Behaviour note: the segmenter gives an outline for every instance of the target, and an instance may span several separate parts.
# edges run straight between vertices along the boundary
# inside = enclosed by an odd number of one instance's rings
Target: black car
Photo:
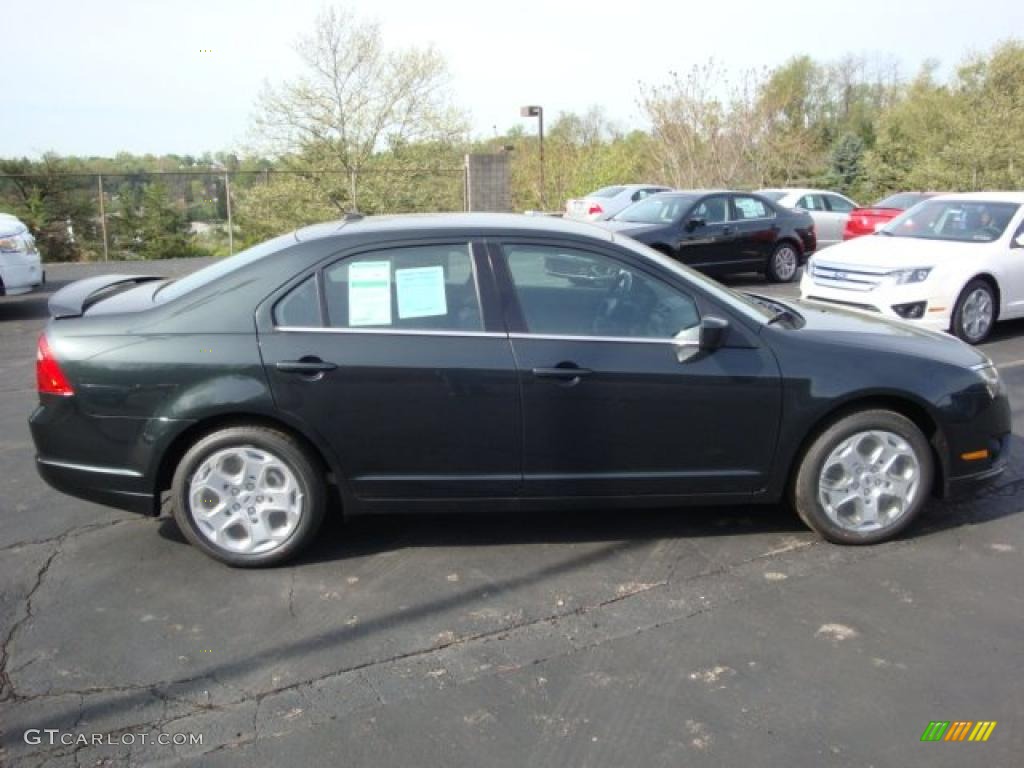
[[[868,543],[890,538],[912,521],[929,494],[1000,473],[1006,461],[1011,412],[999,376],[984,354],[950,337],[836,308],[740,295],[634,241],[591,226],[530,217],[470,214],[354,220],[318,225],[282,236],[178,280],[119,275],[86,279],[63,288],[50,299],[52,319],[39,342],[37,369],[40,403],[30,420],[40,474],[60,491],[112,505],[157,515],[167,489],[176,520],[191,543],[233,566],[282,562],[311,541],[325,513],[581,508],[791,502],[806,523],[833,542]]]
[[[713,275],[743,272],[761,272],[774,282],[789,282],[795,279],[800,268],[817,247],[813,218],[804,211],[788,209],[777,205],[760,195],[722,190],[670,192],[654,195],[630,206],[603,224],[611,229],[646,244],[687,265]]]

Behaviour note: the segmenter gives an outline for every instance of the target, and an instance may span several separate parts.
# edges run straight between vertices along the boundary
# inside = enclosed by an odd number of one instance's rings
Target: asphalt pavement
[[[1024,439],[1024,322],[1004,324],[984,350],[999,364],[1014,400],[1015,436],[1010,470],[994,485],[954,502],[933,502],[901,540],[862,549],[822,543],[785,508],[753,507],[638,512],[330,519],[313,551],[292,567],[258,571],[230,570],[190,548],[169,519],[148,519],[66,497],[46,487],[35,472],[27,419],[35,404],[34,355],[49,292],[72,279],[103,272],[187,273],[203,263],[194,261],[49,266],[47,291],[0,300],[0,684],[0,765],[461,766],[1020,766],[1024,749]],[[997,721],[986,743],[920,742],[930,721]],[[752,278],[730,284],[792,296],[795,286],[774,287]]]

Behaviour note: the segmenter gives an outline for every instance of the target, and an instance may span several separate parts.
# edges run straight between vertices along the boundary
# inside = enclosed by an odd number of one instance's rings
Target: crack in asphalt
[[[51,565],[61,550],[64,540],[70,535],[70,531],[62,537],[58,537],[53,550],[45,560],[37,572],[35,582],[26,595],[24,614],[14,623],[0,646],[0,703],[16,698],[16,692],[7,670],[7,666],[10,656],[10,647],[18,631],[25,622],[32,618],[32,601],[36,592],[40,587]]]
[[[545,624],[557,625],[567,619],[587,614],[675,584],[683,584],[724,574],[755,562],[780,560],[788,555],[822,545],[818,540],[789,545],[727,564],[715,565],[678,581],[668,578],[568,611],[513,623],[498,629],[461,636],[444,643],[362,663],[259,692],[251,692],[219,680],[210,673],[185,679],[140,685],[99,687],[19,697],[19,700],[33,700],[78,694],[80,706],[76,727],[80,721],[86,695],[91,694],[146,691],[165,703],[164,716],[155,720],[130,724],[107,732],[104,736],[115,737],[142,729],[162,730],[176,722],[186,720],[202,713],[227,712],[251,702],[255,705],[251,733],[232,739],[200,754],[204,756],[251,743],[259,739],[258,715],[265,699],[355,672],[376,698],[376,707],[387,705],[380,693],[364,673],[376,667],[430,656],[455,647],[501,639],[513,633]],[[690,612],[654,624],[638,627],[633,633],[597,638],[589,643],[577,644],[565,635],[569,648],[564,654],[573,655],[624,637],[633,637],[705,614],[719,605],[729,604],[745,599],[737,597],[724,603],[703,603]],[[203,704],[173,696],[161,689],[170,686],[186,686],[204,679],[212,680],[217,684],[240,693],[242,697],[215,704]],[[510,672],[547,661],[560,653],[501,669]],[[879,556],[886,550],[881,547],[871,551],[864,550],[850,562],[859,562],[865,558]],[[181,704],[186,710],[169,717],[169,703]],[[910,544],[897,542],[885,549],[901,548]],[[81,745],[74,748],[76,762],[77,753],[90,745]],[[52,752],[56,756],[66,756],[69,752]],[[31,753],[25,757],[48,752],[43,750]],[[780,583],[765,588],[785,588]]]

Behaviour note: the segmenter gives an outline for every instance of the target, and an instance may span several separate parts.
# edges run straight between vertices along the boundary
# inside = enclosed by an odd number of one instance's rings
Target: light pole
[[[535,105],[521,107],[521,117],[538,117],[539,139],[540,177],[540,188],[541,206],[544,211],[547,211],[546,198],[544,162],[544,148],[543,107]]]

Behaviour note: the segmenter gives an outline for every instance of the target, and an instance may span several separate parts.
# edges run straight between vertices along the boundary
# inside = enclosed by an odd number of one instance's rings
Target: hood
[[[877,349],[881,352],[896,352],[911,356],[925,357],[965,368],[990,362],[988,357],[975,348],[948,334],[929,330],[910,323],[849,309],[800,300],[787,300],[780,303],[789,304],[804,317],[804,325],[792,332],[817,335],[832,344],[856,346],[865,349]]]
[[[971,249],[977,249],[979,256],[986,251],[987,242],[960,242],[904,237],[897,237],[875,234],[842,242],[816,254],[814,258],[817,263],[890,269],[937,266],[947,259],[955,258],[961,260],[970,255]]]
[[[25,224],[12,215],[0,213],[0,236],[10,236],[23,234],[27,232],[27,228]]]

